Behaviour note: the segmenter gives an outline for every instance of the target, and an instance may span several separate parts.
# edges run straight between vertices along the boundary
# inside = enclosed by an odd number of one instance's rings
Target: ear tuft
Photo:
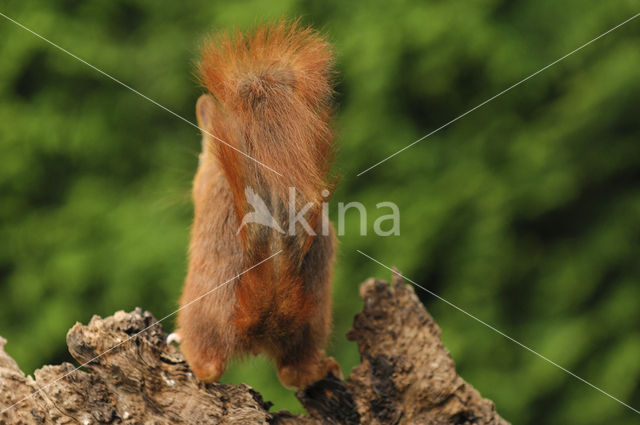
[[[199,97],[196,106],[196,113],[198,125],[200,129],[209,132],[211,131],[212,122],[211,122],[215,106],[213,97],[209,94],[204,94]]]

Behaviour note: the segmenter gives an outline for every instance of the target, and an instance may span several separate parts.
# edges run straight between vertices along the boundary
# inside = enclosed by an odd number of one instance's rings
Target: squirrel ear
[[[198,125],[202,130],[211,131],[211,119],[213,111],[215,104],[213,97],[209,94],[204,94],[199,97],[196,106],[196,113]]]

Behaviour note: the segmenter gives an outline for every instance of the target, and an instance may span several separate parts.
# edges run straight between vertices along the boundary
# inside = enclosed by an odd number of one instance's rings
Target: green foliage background
[[[333,202],[361,201],[368,207],[370,231],[379,201],[394,201],[402,209],[400,237],[358,236],[358,214],[348,214],[334,281],[335,329],[331,350],[347,373],[359,361],[355,345],[343,337],[359,309],[358,284],[370,275],[390,279],[390,273],[354,251],[358,248],[388,265],[395,265],[409,277],[636,408],[640,408],[640,142],[640,18],[624,26],[360,177],[356,174],[640,11],[637,1],[566,1],[536,0],[316,2],[305,1],[173,2],[106,0],[87,2],[69,0],[48,2],[3,1],[2,12],[192,121],[199,93],[192,70],[200,41],[213,29],[250,27],[256,20],[293,16],[322,29],[336,46],[339,77],[337,127],[339,152],[335,170],[343,177]],[[184,275],[191,209],[189,193],[200,142],[197,130],[12,23],[0,17],[0,335],[8,339],[7,350],[28,374],[41,364],[71,360],[65,349],[65,332],[76,322],[140,306],[161,318],[175,309]],[[417,290],[439,325],[461,375],[495,403],[503,416],[517,424],[638,424],[638,415],[442,302]],[[302,411],[291,392],[282,388],[266,359],[239,361],[223,378],[227,382],[252,384],[279,408]]]

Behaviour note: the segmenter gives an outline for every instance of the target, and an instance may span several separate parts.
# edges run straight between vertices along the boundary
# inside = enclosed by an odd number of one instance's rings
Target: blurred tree
[[[335,279],[335,333],[331,350],[348,372],[359,361],[355,347],[343,337],[359,307],[357,284],[368,276],[388,277],[390,273],[355,252],[358,248],[389,265],[397,265],[406,275],[633,406],[640,407],[640,261],[640,155],[638,111],[640,107],[640,20],[633,21],[360,177],[358,173],[638,12],[633,1],[440,1],[358,2],[248,1],[212,4],[201,0],[188,4],[128,0],[83,2],[61,1],[40,3],[5,1],[2,12],[190,120],[199,91],[192,73],[199,42],[211,29],[248,27],[257,20],[295,15],[328,33],[336,47],[338,66],[338,171],[343,177],[333,202],[360,201],[368,207],[370,231],[378,202],[396,201],[402,212],[400,237],[360,236],[357,212],[348,213]],[[161,318],[175,309],[184,273],[191,210],[189,190],[199,146],[199,135],[192,127],[3,18],[0,27],[0,221],[0,334],[9,340],[7,350],[28,373],[41,364],[67,359],[63,334],[76,321],[87,322],[92,314],[106,315],[139,305]],[[514,423],[637,424],[635,413],[423,292],[423,299],[438,322],[462,376],[499,405],[501,414]],[[232,366],[224,381],[254,385],[280,408],[297,409],[292,393],[282,388],[263,358]]]

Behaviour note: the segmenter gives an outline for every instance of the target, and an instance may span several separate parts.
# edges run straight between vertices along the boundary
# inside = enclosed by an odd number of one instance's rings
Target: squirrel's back
[[[331,306],[330,286],[335,243],[332,227],[324,225],[322,205],[328,198],[331,187],[328,177],[332,155],[331,107],[332,95],[332,54],[328,43],[318,33],[295,22],[280,21],[274,24],[260,26],[251,33],[222,34],[211,38],[204,46],[199,67],[200,78],[209,93],[202,95],[197,104],[198,123],[203,130],[203,157],[194,182],[193,194],[195,214],[191,235],[189,270],[185,283],[178,320],[183,352],[197,376],[206,381],[216,381],[223,372],[229,357],[248,352],[265,352],[276,360],[280,380],[287,386],[304,387],[331,372],[340,375],[338,363],[325,355],[324,348],[330,330]]]
[[[203,48],[199,69],[201,81],[215,100],[209,109],[211,133],[221,140],[212,140],[206,147],[217,159],[231,190],[245,267],[250,267],[281,250],[279,255],[270,262],[243,275],[236,286],[238,303],[236,318],[247,318],[245,326],[249,328],[266,317],[299,316],[311,314],[314,300],[304,294],[309,291],[307,279],[308,269],[324,268],[325,264],[315,264],[316,259],[329,263],[333,257],[334,234],[322,234],[322,203],[327,200],[328,177],[333,151],[330,122],[332,105],[332,53],[329,45],[319,33],[296,22],[281,21],[274,24],[260,26],[251,33],[223,33],[208,40]],[[267,211],[278,226],[266,226],[264,222],[244,222],[242,218]],[[297,212],[306,209],[304,220],[308,226],[292,219],[291,210]]]

